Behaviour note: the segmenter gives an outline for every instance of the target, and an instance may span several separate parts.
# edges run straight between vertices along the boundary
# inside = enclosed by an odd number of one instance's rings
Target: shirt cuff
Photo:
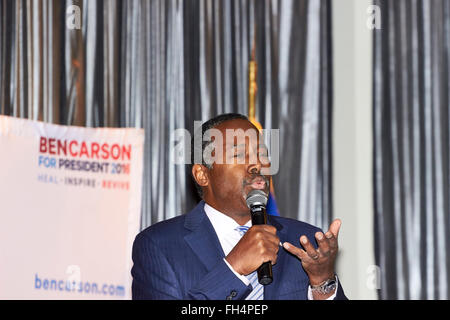
[[[324,300],[334,300],[337,294],[338,287],[340,282],[336,281],[336,287],[333,295],[332,295],[328,298]],[[310,284],[308,287],[308,300],[314,300],[312,293],[312,290]]]
[[[235,275],[247,286],[251,283],[250,282],[245,276],[241,275],[234,270],[231,265],[227,262],[225,258],[224,259],[224,260],[226,264]]]

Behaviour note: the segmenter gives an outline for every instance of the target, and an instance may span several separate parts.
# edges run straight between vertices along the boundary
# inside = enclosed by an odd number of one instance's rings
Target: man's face
[[[215,148],[211,154],[213,155],[212,168],[208,170],[208,183],[204,190],[204,195],[205,201],[220,211],[230,215],[249,216],[249,210],[246,204],[246,198],[249,192],[255,189],[260,189],[268,194],[270,177],[261,175],[261,168],[270,166],[268,158],[268,150],[261,138],[258,131],[249,121],[241,119],[234,119],[222,123],[215,127],[216,131],[221,133],[221,138],[214,137]]]

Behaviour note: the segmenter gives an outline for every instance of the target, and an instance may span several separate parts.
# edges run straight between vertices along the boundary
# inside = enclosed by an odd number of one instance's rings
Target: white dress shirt
[[[239,233],[235,229],[240,225],[233,219],[217,210],[205,203],[204,209],[217,235],[223,251],[226,257],[238,242],[239,242],[240,238]],[[245,276],[241,275],[234,270],[228,262],[224,259],[225,262],[234,274],[247,286],[250,282]],[[244,226],[252,227],[252,221],[250,220]]]
[[[225,256],[227,256],[234,247],[239,241],[240,239],[239,233],[235,231],[236,227],[240,226],[235,220],[217,210],[205,203],[204,209],[217,235]],[[224,257],[225,262],[232,272],[247,286],[250,282],[245,276],[241,275],[235,271],[229,263],[228,263]],[[310,285],[308,288],[308,299],[313,301],[313,299]],[[326,300],[331,300],[335,298],[337,290],[337,286],[335,292],[331,297]],[[252,227],[252,221],[250,220],[244,226]]]

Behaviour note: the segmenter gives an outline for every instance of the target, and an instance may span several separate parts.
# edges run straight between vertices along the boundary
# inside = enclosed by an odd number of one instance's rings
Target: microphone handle
[[[259,283],[263,285],[269,285],[273,280],[272,265],[270,261],[264,263],[257,269],[258,279]],[[266,211],[264,206],[256,206],[251,208],[252,224],[255,225],[267,224],[267,218]]]

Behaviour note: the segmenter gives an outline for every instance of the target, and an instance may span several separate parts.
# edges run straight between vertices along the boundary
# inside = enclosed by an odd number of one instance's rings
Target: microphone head
[[[257,190],[252,190],[248,195],[246,199],[246,203],[249,208],[256,205],[261,205],[265,207],[268,200],[268,196],[267,195],[264,191],[256,189]]]

